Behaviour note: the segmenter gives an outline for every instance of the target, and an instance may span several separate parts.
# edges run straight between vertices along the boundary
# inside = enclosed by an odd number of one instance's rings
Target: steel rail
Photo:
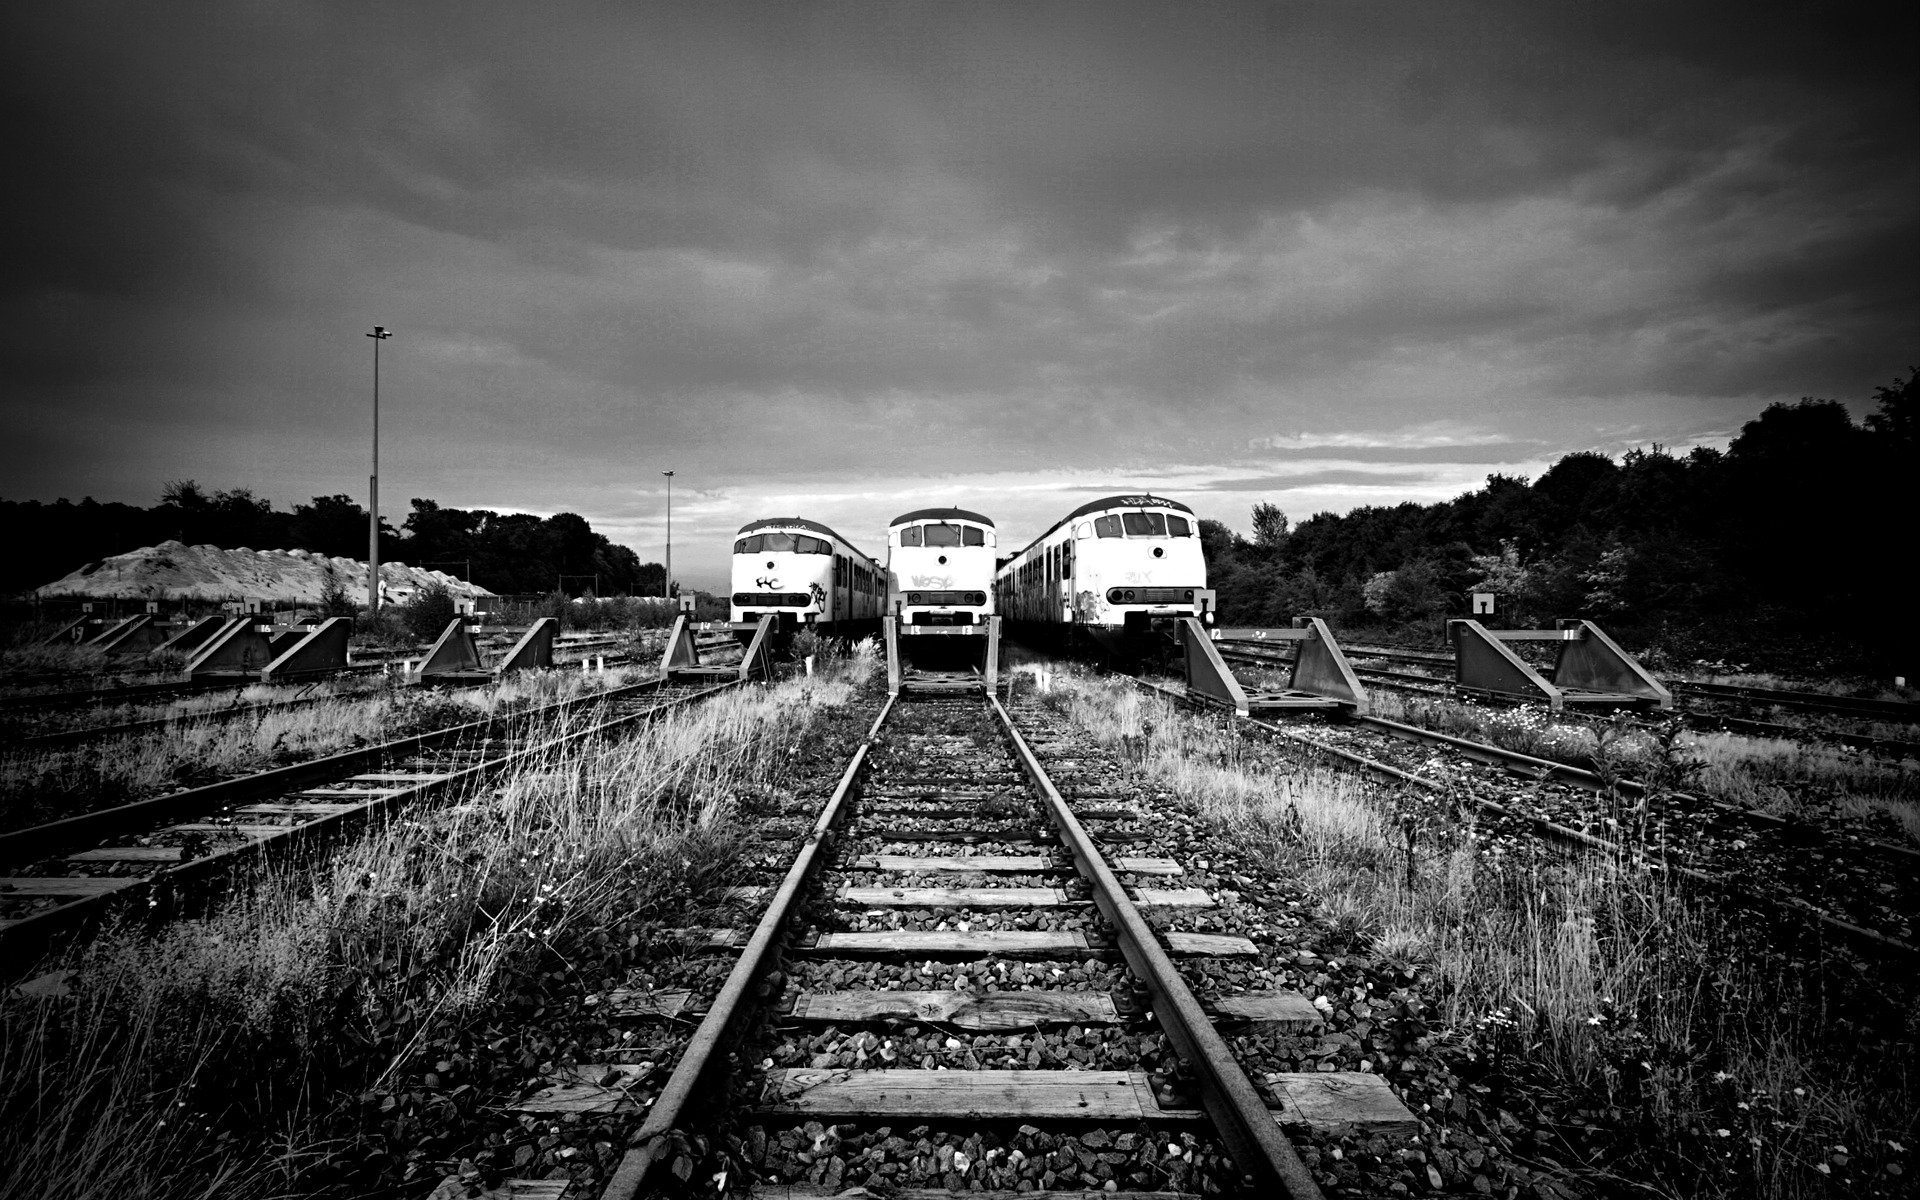
[[[571,707],[579,707],[659,689],[664,681],[651,680],[502,716],[496,716],[352,750],[175,793],[90,812],[0,834],[0,863],[29,861],[131,825],[167,819],[175,814],[248,802],[353,774],[390,756],[422,752],[508,722],[535,718]]]
[[[287,827],[285,832],[233,846],[132,881],[109,892],[78,898],[0,928],[0,947],[6,950],[0,978],[14,976],[32,967],[58,937],[88,927],[142,899],[147,902],[149,919],[164,918],[183,892],[252,861],[269,861],[332,837],[376,815],[466,785],[532,757],[578,741],[595,737],[742,686],[741,681],[729,680],[635,713],[623,714],[529,747],[524,747],[398,791],[371,794],[366,804]],[[549,713],[575,701],[546,706],[521,716]]]
[[[720,1049],[732,1043],[761,973],[774,960],[788,919],[813,876],[831,854],[837,829],[864,771],[874,739],[894,711],[898,697],[889,697],[854,755],[738,959],[640,1128],[630,1136],[628,1149],[602,1193],[602,1200],[633,1200],[647,1183],[666,1146],[666,1137],[689,1115]]]
[[[986,696],[1025,773],[1046,802],[1049,812],[1081,875],[1093,885],[1093,900],[1112,926],[1129,966],[1151,991],[1155,1021],[1195,1071],[1204,1106],[1240,1168],[1253,1177],[1266,1195],[1280,1193],[1298,1200],[1318,1200],[1322,1192],[1171,961],[1155,935],[996,697]]]
[[[1906,942],[1831,915],[1797,896],[1757,893],[1723,879],[1674,862],[1658,851],[1640,850],[1513,809],[1467,791],[1467,798],[1483,811],[1525,823],[1551,839],[1624,858],[1639,857],[1691,883],[1757,905],[1783,907],[1814,920],[1846,938],[1886,955],[1915,955],[1920,949]],[[1536,764],[1549,769],[1538,776],[1543,781],[1555,775],[1567,782],[1581,782],[1578,776],[1592,773],[1556,763],[1378,718],[1355,719],[1396,728],[1416,740],[1449,744],[1490,765]],[[1316,751],[1354,763],[1370,771],[1435,792],[1450,792],[1449,786],[1358,753],[1249,716],[1241,720],[1269,734],[1310,747]],[[1135,680],[1136,684],[1190,706],[1194,699],[1144,680]],[[1874,841],[1865,845],[1912,857],[1916,852]]]

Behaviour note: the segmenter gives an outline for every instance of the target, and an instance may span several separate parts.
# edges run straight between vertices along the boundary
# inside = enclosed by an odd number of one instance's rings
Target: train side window
[[[924,535],[924,544],[928,547],[953,547],[961,545],[961,531],[958,525],[939,523],[931,523],[922,527]]]
[[[1094,536],[1093,525],[1091,522],[1080,522],[1075,529],[1075,537],[1079,539],[1086,539]]]
[[[985,546],[985,530],[972,526],[962,526],[963,544],[967,546]]]
[[[1070,541],[1062,543],[1062,578],[1070,578],[1073,573],[1072,568],[1073,550],[1072,543]]]
[[[1177,537],[1186,537],[1191,536],[1191,527],[1186,518],[1167,514],[1166,519],[1170,536]]]
[[[922,526],[909,526],[902,528],[899,532],[899,545],[903,547],[920,547],[922,543]]]
[[[1094,526],[1097,536],[1103,538],[1117,538],[1122,536],[1121,521],[1117,515],[1106,515],[1095,518]]]

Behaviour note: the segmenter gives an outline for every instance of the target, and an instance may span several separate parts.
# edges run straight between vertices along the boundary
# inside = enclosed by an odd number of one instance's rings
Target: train
[[[736,629],[752,626],[765,614],[774,614],[778,631],[789,634],[804,626],[840,636],[861,636],[877,631],[887,597],[887,572],[873,559],[825,524],[799,517],[775,518],[752,521],[739,529],[733,547],[730,617]]]
[[[1120,494],[1092,501],[1073,510],[1023,549],[999,564],[994,582],[998,609],[1019,637],[1046,642],[1071,643],[1083,635],[1112,651],[1136,654],[1154,630],[1169,630],[1174,618],[1192,616],[1212,624],[1214,594],[1209,588],[1197,521],[1187,504],[1148,494]]]
[[[994,576],[998,539],[993,521],[983,515],[958,508],[926,508],[902,514],[888,523],[886,612],[904,626],[984,626],[995,611]]]

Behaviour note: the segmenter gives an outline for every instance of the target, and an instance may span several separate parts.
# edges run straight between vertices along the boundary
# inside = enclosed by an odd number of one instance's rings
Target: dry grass
[[[1890,1046],[1873,1046],[1828,991],[1819,966],[1784,960],[1722,917],[1676,894],[1659,875],[1597,859],[1560,860],[1542,855],[1534,843],[1487,836],[1469,817],[1430,828],[1413,863],[1396,836],[1414,798],[1370,787],[1237,738],[1229,725],[1184,714],[1126,685],[1055,674],[1048,700],[1217,825],[1220,835],[1302,881],[1330,923],[1360,936],[1373,952],[1420,965],[1433,976],[1441,1023],[1458,1048],[1621,1129],[1638,1183],[1591,1172],[1588,1181],[1642,1195],[1786,1198],[1829,1195],[1852,1158],[1886,1161],[1911,1140],[1917,1118],[1915,1083]]]
[[[72,998],[0,1000],[0,1163],[0,1200],[43,1196],[240,1197],[297,1194],[302,1173],[334,1152],[322,1132],[335,1093],[371,1087],[402,1064],[430,1025],[474,1011],[572,935],[616,914],[678,910],[728,879],[743,832],[733,821],[736,795],[763,785],[821,710],[845,704],[874,663],[870,651],[834,673],[722,698],[622,738],[590,740],[542,757],[456,805],[414,813],[370,831],[314,873],[281,870],[253,878],[220,913],[149,935],[129,928],[100,938],[63,965],[74,972]],[[353,1063],[341,1051],[356,1044],[379,1047],[372,1059]],[[395,1032],[396,1013],[408,1014],[415,1036]],[[584,718],[570,713],[552,731],[566,732]],[[261,1144],[261,1132],[276,1129],[277,1148]]]

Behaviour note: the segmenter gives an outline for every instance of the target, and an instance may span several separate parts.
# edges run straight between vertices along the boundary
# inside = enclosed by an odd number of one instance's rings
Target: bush
[[[403,608],[404,620],[409,630],[418,641],[430,642],[437,638],[458,613],[451,593],[444,586],[436,584],[424,590]]]

